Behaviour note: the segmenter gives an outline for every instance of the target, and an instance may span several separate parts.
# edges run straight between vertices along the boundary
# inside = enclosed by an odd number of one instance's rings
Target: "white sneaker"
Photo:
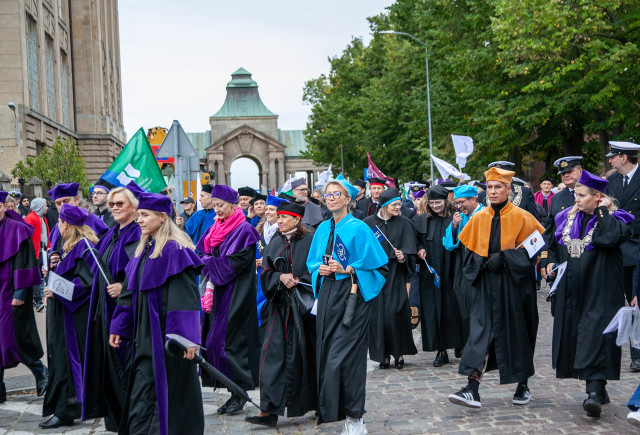
[[[627,422],[632,425],[638,427],[640,427],[640,410],[632,412],[630,412],[627,416]]]
[[[354,419],[346,416],[344,428],[340,435],[365,435],[368,433],[366,427],[362,418],[358,419]]]

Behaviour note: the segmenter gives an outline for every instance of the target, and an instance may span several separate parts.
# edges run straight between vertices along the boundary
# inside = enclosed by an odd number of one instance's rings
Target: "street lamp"
[[[15,140],[17,146],[18,144],[18,120],[16,110],[16,106],[14,102],[10,102],[9,101],[8,106],[13,112],[15,121]]]
[[[430,83],[429,79],[428,48],[426,43],[411,34],[405,32],[401,32],[391,30],[379,31],[379,33],[384,34],[391,34],[407,36],[411,38],[416,41],[425,48],[426,62],[426,73],[427,95],[428,123],[429,141],[430,163],[430,177],[431,187],[434,183],[433,173],[434,175],[433,159],[431,158],[432,154],[432,133],[430,99]]]

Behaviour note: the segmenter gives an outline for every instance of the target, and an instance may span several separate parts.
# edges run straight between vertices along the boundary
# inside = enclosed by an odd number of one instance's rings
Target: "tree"
[[[41,179],[45,184],[50,183],[54,184],[59,181],[66,182],[77,182],[85,190],[89,188],[89,181],[84,171],[86,164],[80,154],[74,139],[70,138],[63,140],[59,137],[57,137],[52,147],[47,147],[40,155],[33,157],[27,157],[26,161],[19,161],[10,173],[15,178],[20,178],[29,179],[35,176]]]
[[[473,136],[476,149],[464,171],[478,178],[491,160],[513,160],[519,173],[537,160],[546,161],[548,174],[553,160],[566,155],[585,155],[586,168],[598,172],[603,165],[603,156],[609,140],[632,140],[640,135],[639,73],[640,3],[630,0],[429,0],[421,1],[397,0],[386,13],[369,19],[374,38],[368,46],[354,38],[339,57],[332,58],[330,75],[307,81],[304,100],[313,107],[306,131],[308,156],[321,162],[338,164],[339,160],[338,145],[344,145],[345,172],[356,176],[366,164],[365,151],[369,151],[382,170],[392,176],[415,179],[428,172],[429,160],[427,136],[425,50],[411,39],[396,35],[381,35],[378,31],[389,29],[411,33],[428,44],[434,156],[453,162],[455,158],[450,134]]]

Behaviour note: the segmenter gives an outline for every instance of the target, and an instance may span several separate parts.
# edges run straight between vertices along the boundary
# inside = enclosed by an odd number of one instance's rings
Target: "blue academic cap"
[[[283,202],[289,202],[284,199],[279,198],[275,196],[269,195],[267,195],[266,204],[268,206],[273,206],[277,207]]]
[[[453,193],[454,191],[454,199],[461,198],[471,198],[476,197],[478,196],[478,192],[477,188],[474,187],[469,185],[462,185],[454,188]]]
[[[344,188],[348,191],[351,198],[351,201],[354,201],[359,193],[360,192],[358,188],[354,186],[347,181],[342,174],[339,174],[336,178],[335,180],[342,184]]]

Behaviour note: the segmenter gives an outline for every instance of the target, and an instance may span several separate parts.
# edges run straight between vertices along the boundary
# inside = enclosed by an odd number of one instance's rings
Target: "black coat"
[[[564,276],[558,286],[555,297],[554,323],[552,349],[552,363],[558,378],[577,378],[585,380],[604,379],[619,380],[621,359],[621,349],[616,344],[616,333],[604,334],[602,332],[625,301],[622,273],[623,265],[622,255],[620,247],[628,237],[629,226],[616,219],[605,211],[603,216],[599,217],[593,233],[594,250],[586,251],[578,258],[569,257],[566,247],[557,243],[555,237],[549,249],[555,262],[568,262]]]
[[[317,399],[315,357],[316,333],[315,316],[303,312],[298,304],[298,295],[302,294],[309,300],[313,299],[313,292],[311,287],[300,285],[288,290],[281,282],[279,277],[284,273],[291,273],[300,282],[310,284],[311,280],[306,264],[306,260],[314,233],[307,233],[300,239],[287,240],[279,234],[274,236],[263,252],[263,269],[260,277],[263,291],[268,300],[263,311],[266,315],[265,336],[261,353],[259,382],[261,411],[282,415],[287,407],[287,417],[301,416],[310,410],[316,409]],[[284,258],[282,262],[275,263],[277,258]]]
[[[629,224],[630,230],[629,238],[621,245],[624,267],[631,267],[636,265],[638,254],[638,245],[640,233],[640,169],[637,170],[626,189],[623,190],[623,176],[618,173],[612,174],[608,179],[609,183],[604,192],[618,201],[618,207],[626,211],[634,216],[634,220]]]

